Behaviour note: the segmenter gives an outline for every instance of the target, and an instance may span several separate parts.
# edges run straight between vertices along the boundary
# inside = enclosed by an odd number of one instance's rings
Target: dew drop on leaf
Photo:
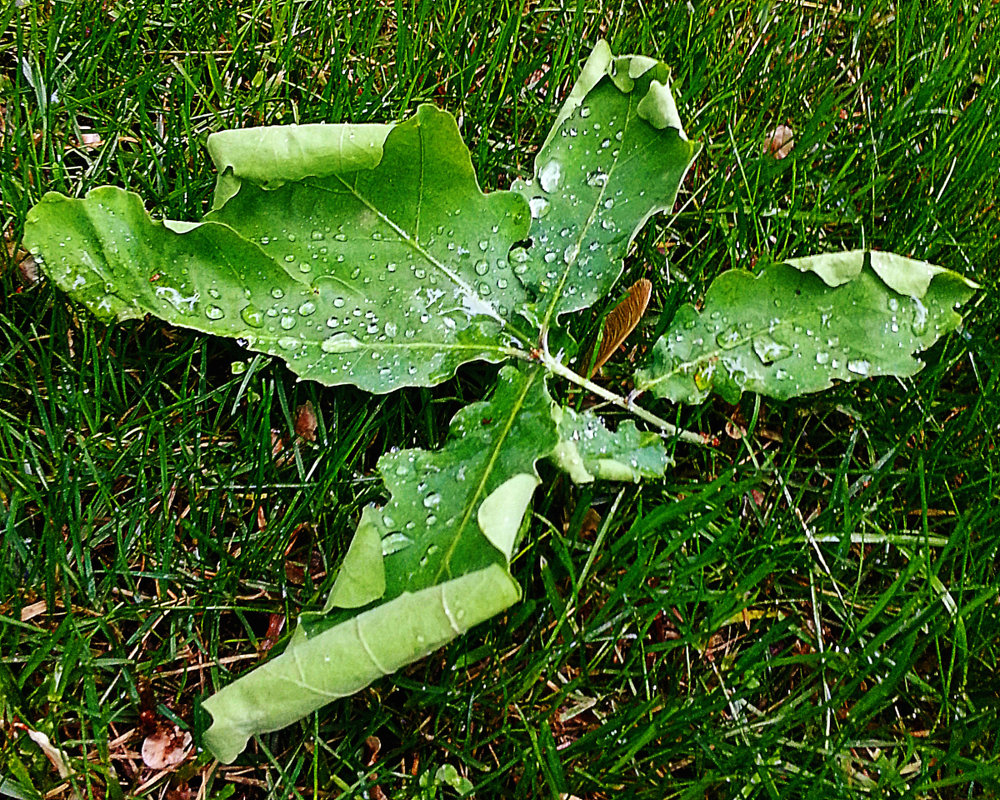
[[[263,327],[263,316],[260,310],[251,303],[242,309],[240,313],[241,319],[248,325],[255,328]]]
[[[342,353],[355,351],[359,349],[363,346],[361,342],[352,335],[345,333],[336,333],[323,341],[320,348],[327,353]]]
[[[223,318],[225,314],[222,308],[215,305],[211,305],[206,308],[206,316],[212,320],[217,320]]]
[[[541,196],[534,196],[529,201],[529,205],[531,216],[536,219],[544,218],[548,213],[550,209],[550,204],[549,200]]]
[[[544,192],[554,192],[560,183],[562,168],[560,163],[557,159],[552,159],[545,164],[539,171],[538,176],[538,182]]]
[[[482,276],[487,274],[489,270],[489,266],[488,262],[484,260],[481,260],[476,263],[475,267],[475,271],[478,275]]]
[[[284,291],[280,288],[276,287],[271,290],[271,296],[275,299],[282,299],[284,296]]]

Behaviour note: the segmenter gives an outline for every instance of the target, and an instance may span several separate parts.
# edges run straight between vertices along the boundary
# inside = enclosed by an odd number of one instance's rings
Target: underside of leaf
[[[213,716],[213,724],[204,734],[204,743],[222,763],[231,763],[245,747],[251,735],[278,730],[298,720],[335,699],[355,693],[377,679],[426,656],[475,625],[501,612],[520,598],[520,589],[505,568],[495,564],[415,592],[406,592],[388,602],[365,611],[313,637],[299,637],[284,653],[217,692],[202,705]]]
[[[769,265],[758,274],[735,270],[723,273],[711,284],[700,312],[692,304],[680,307],[667,333],[655,344],[650,366],[636,374],[636,388],[676,402],[700,403],[714,391],[730,402],[735,402],[745,390],[785,399],[827,388],[837,381],[854,381],[881,375],[910,376],[924,366],[913,354],[926,349],[962,321],[956,310],[970,298],[975,286],[955,272],[901,257],[855,251],[836,255],[835,261],[819,257]],[[902,294],[879,275],[888,274],[894,285],[914,294]]]

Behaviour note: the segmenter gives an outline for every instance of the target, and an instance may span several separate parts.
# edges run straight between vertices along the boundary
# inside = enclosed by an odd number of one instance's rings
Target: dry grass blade
[[[608,314],[605,320],[597,356],[593,361],[588,377],[592,377],[620,346],[640,321],[646,310],[651,295],[652,283],[644,277],[631,286],[626,297]]]

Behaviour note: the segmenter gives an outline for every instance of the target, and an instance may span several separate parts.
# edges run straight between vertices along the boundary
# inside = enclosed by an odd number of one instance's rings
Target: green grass
[[[236,796],[453,797],[453,789],[433,786],[436,770],[450,763],[485,797],[816,798],[1000,797],[1000,451],[998,241],[1000,150],[997,8],[990,4],[682,4],[337,4],[295,2],[148,4],[29,2],[0,9],[0,211],[6,244],[0,255],[0,772],[25,797]],[[600,35],[618,51],[657,55],[672,65],[689,134],[705,144],[671,219],[656,219],[641,237],[623,280],[653,279],[655,307],[637,340],[645,345],[724,268],[753,266],[757,259],[868,245],[934,261],[982,283],[963,331],[935,347],[914,380],[883,379],[788,403],[745,400],[676,411],[679,424],[720,437],[717,449],[676,448],[676,469],[661,483],[576,489],[550,473],[515,570],[526,600],[420,663],[253,745],[234,767],[212,768],[205,756],[163,776],[141,767],[142,711],[191,727],[197,699],[258,660],[270,621],[319,601],[365,503],[379,501],[374,462],[391,446],[439,446],[451,414],[491,386],[491,369],[467,368],[444,386],[378,397],[298,381],[281,365],[226,342],[147,321],[104,327],[47,284],[21,285],[18,246],[27,209],[50,188],[74,195],[108,182],[140,192],[155,214],[190,219],[205,210],[214,179],[203,143],[212,130],[260,123],[397,120],[430,101],[458,115],[483,187],[495,190],[525,172],[583,58]],[[296,409],[311,400],[321,421],[316,444],[292,444]],[[24,728],[45,732],[65,753],[74,775],[62,780]],[[762,154],[764,136],[780,123],[795,130],[795,150],[783,161]],[[601,524],[578,533],[587,508],[601,513]],[[598,318],[582,314],[572,323],[583,333]]]

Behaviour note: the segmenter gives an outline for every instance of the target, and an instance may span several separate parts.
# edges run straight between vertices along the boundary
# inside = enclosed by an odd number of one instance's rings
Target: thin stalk
[[[607,401],[629,412],[662,430],[666,436],[678,438],[683,441],[707,447],[711,439],[707,435],[684,430],[666,421],[637,405],[630,399],[625,398],[610,391],[573,371],[552,355],[544,345],[537,353],[532,353],[536,360],[550,371],[587,390]]]

